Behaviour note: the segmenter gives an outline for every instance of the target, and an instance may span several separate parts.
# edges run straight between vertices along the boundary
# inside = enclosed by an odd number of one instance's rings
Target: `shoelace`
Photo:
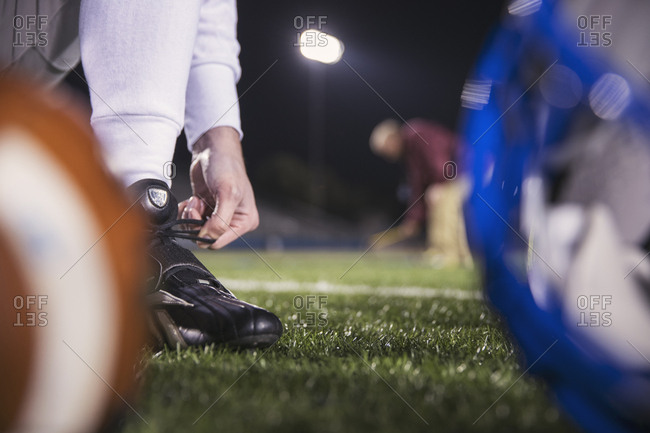
[[[204,224],[205,221],[193,219],[177,219],[179,220],[172,221],[156,226],[152,231],[154,236],[159,237],[185,239],[210,244],[215,243],[215,239],[199,237],[198,234],[200,230],[196,229],[174,229],[175,226],[189,225],[200,226]]]
[[[175,229],[174,226],[190,225],[201,226],[205,221],[193,219],[179,219],[156,226],[150,230],[153,236],[166,239],[173,238],[185,239],[202,242],[209,244],[215,243],[215,239],[198,237],[199,229]],[[210,275],[205,277],[205,285],[218,292],[222,295],[231,298],[236,299],[236,297],[215,278],[208,273]],[[167,274],[166,278],[170,278],[176,274],[185,270],[190,269],[196,273],[196,268],[189,266],[177,266],[174,270]],[[161,283],[162,270],[158,276],[154,285],[151,286],[155,288],[150,292],[153,292],[158,289]]]

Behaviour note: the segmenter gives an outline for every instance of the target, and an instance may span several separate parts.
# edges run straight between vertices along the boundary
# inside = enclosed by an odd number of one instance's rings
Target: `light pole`
[[[306,58],[315,61],[309,65],[309,92],[308,111],[309,121],[308,148],[309,162],[311,174],[310,179],[310,196],[313,203],[318,206],[323,205],[323,190],[319,187],[322,183],[320,166],[322,166],[325,128],[325,93],[326,75],[325,64],[335,64],[341,59],[344,49],[343,43],[333,36],[317,30],[311,29],[304,31],[300,37],[300,52]]]

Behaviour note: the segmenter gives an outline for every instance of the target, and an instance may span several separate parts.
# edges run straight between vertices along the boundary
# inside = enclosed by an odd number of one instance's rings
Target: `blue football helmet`
[[[650,150],[650,66],[643,51],[650,7],[644,2],[565,1],[515,0],[489,39],[461,95],[464,109],[464,174],[472,186],[465,207],[468,237],[484,276],[486,296],[503,318],[521,350],[528,373],[544,378],[567,413],[588,432],[627,432],[650,431]]]

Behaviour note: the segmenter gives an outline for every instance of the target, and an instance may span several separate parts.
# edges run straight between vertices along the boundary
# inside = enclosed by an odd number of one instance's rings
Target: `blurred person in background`
[[[406,172],[409,189],[409,203],[403,222],[398,226],[388,232],[375,234],[370,241],[380,246],[386,246],[417,235],[426,227],[427,239],[426,256],[435,267],[452,266],[471,266],[471,259],[466,238],[461,206],[463,193],[462,182],[455,180],[456,174],[455,154],[458,142],[456,135],[445,127],[428,120],[415,118],[402,125],[393,119],[384,120],[373,129],[370,138],[370,149],[377,155],[389,162],[403,162]]]

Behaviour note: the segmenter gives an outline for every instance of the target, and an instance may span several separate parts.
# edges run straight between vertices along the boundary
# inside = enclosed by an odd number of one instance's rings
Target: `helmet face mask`
[[[650,353],[650,342],[639,334],[638,329],[650,329],[650,283],[647,276],[650,272],[650,262],[645,260],[647,240],[650,232],[650,136],[638,125],[624,118],[617,120],[603,120],[586,107],[579,107],[572,116],[574,120],[561,140],[547,145],[531,158],[531,165],[540,169],[525,174],[522,182],[521,231],[527,235],[530,242],[527,269],[531,290],[539,307],[548,311],[559,310],[568,333],[580,340],[585,339],[597,346],[604,361],[639,369],[648,368],[647,362],[639,353]]]
[[[621,66],[572,44],[575,38],[567,37],[566,17],[553,2],[537,2],[539,8],[523,16],[510,15],[491,38],[463,95],[466,111],[465,136],[465,170],[473,186],[465,211],[470,241],[483,267],[485,286],[489,300],[504,318],[513,337],[517,340],[531,372],[545,378],[568,413],[588,431],[642,431],[649,426],[650,365],[646,358],[650,352],[650,342],[644,333],[650,328],[650,260],[646,260],[650,235],[650,107],[649,88],[639,88],[637,81],[614,68]]]

